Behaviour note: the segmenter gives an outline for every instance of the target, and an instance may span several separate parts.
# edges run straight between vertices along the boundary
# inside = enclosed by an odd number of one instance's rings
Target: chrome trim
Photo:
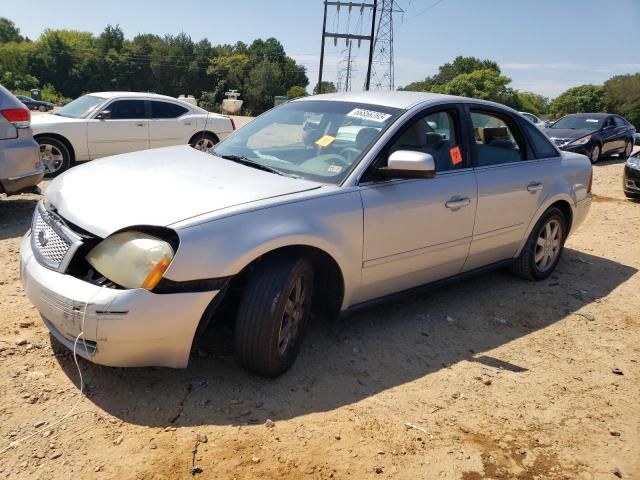
[[[31,247],[38,262],[42,265],[50,269],[61,273],[65,273],[68,266],[75,253],[82,244],[82,239],[65,225],[63,220],[56,214],[48,210],[44,207],[43,200],[37,204],[33,217],[31,229]],[[54,236],[53,241],[57,242],[59,251],[56,256],[44,254],[43,249],[44,246],[39,243],[39,237],[41,232],[52,232]],[[61,257],[59,260],[55,257]]]

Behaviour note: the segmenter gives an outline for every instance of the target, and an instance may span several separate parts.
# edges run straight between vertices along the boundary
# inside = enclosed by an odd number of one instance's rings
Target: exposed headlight
[[[629,167],[640,170],[640,156],[633,156],[628,158],[627,162],[626,162]]]
[[[124,288],[140,288],[153,289],[161,279],[173,259],[174,251],[170,244],[165,241],[145,233],[133,231],[127,231],[112,235],[101,242],[86,255],[86,259],[93,268],[108,279]]]
[[[587,136],[577,139],[570,143],[572,145],[583,145],[589,142],[591,138],[591,135],[587,135]]]

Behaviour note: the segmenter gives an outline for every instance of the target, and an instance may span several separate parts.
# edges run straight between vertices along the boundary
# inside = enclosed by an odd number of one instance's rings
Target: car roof
[[[445,102],[469,102],[494,106],[511,110],[510,108],[503,105],[492,102],[463,97],[424,92],[400,91],[364,91],[362,92],[347,92],[315,95],[306,97],[301,97],[293,101],[308,101],[315,100],[336,101],[360,103],[390,107],[394,108],[407,109],[417,105],[423,104]]]
[[[609,116],[614,114],[604,113],[599,112],[597,113],[578,113],[568,114],[566,115],[567,117],[572,116],[581,117],[602,118],[608,117]]]
[[[166,100],[181,101],[173,97],[147,92],[140,92],[118,91],[109,91],[105,92],[98,92],[90,93],[87,95],[98,96],[107,99],[118,97],[143,97],[151,99],[162,99]]]

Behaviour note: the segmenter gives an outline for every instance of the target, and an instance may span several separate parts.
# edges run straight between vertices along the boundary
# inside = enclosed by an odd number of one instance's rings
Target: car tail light
[[[593,170],[591,170],[588,186],[587,192],[590,193],[591,193],[592,189],[593,175]]]
[[[8,109],[0,110],[0,114],[1,114],[10,122],[17,128],[28,128],[30,125],[30,111],[27,109],[18,108],[16,109]]]
[[[230,117],[229,119],[230,119],[232,127],[233,128],[231,129],[235,131],[236,127],[235,123],[233,119],[233,118]]]

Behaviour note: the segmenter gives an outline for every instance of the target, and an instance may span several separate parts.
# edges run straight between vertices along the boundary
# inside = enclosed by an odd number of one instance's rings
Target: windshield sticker
[[[452,165],[457,165],[461,163],[462,163],[462,158],[461,151],[459,146],[454,146],[456,147],[452,147],[449,151]]]
[[[336,140],[336,137],[334,137],[329,135],[325,135],[319,139],[315,142],[317,146],[323,147],[327,147]]]
[[[586,119],[586,122],[594,123],[598,123],[598,120],[596,119]]]
[[[329,165],[328,169],[327,170],[332,173],[340,173],[343,169],[343,167],[339,165],[335,165]]]
[[[358,108],[354,109],[346,115],[347,117],[356,118],[382,123],[392,116],[386,113],[369,110]]]

